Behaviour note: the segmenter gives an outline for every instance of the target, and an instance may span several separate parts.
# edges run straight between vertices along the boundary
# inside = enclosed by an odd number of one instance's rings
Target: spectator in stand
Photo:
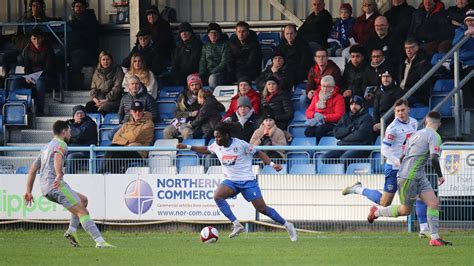
[[[404,61],[400,64],[399,72],[400,78],[397,80],[400,80],[400,87],[405,93],[411,89],[413,85],[419,81],[429,70],[431,68],[430,61],[419,48],[418,42],[413,39],[408,39],[405,43],[405,49],[406,57]],[[432,85],[433,82],[427,81],[408,99],[411,105],[415,103],[420,103],[428,106],[428,103]]]
[[[391,63],[389,64],[398,65],[399,63],[399,58],[402,53],[403,55],[403,45],[404,39],[402,39],[398,36],[393,34],[389,29],[389,26],[387,18],[383,16],[380,16],[375,19],[375,30],[376,34],[369,38],[367,47],[369,52],[375,49],[380,49],[384,52],[385,58]]]
[[[466,12],[471,8],[474,8],[474,3],[469,4],[469,0],[455,0],[456,4],[455,5],[448,8],[447,11],[448,19],[451,24],[452,25],[454,30],[463,25],[464,25],[464,20]]]
[[[278,79],[280,86],[281,90],[290,94],[295,82],[293,72],[288,69],[283,56],[276,50],[272,57],[272,64],[267,67],[256,79],[256,85],[257,89],[260,93],[263,92],[267,79],[272,76]]]
[[[200,61],[199,72],[203,81],[209,85],[209,87],[212,91],[218,86],[226,83],[228,74],[227,69],[230,58],[230,49],[227,35],[222,33],[221,27],[216,23],[209,23],[207,31],[209,42],[203,45]]]
[[[380,75],[390,69],[393,73],[392,69],[394,68],[385,58],[384,52],[380,48],[376,48],[371,51],[371,58],[370,65],[368,66],[363,80],[362,87],[364,90],[364,97],[368,106],[370,101],[371,103],[377,87],[380,85]],[[391,74],[396,77],[395,73]]]
[[[408,38],[413,38],[417,40],[421,47],[427,54],[430,58],[438,49],[438,44],[445,40],[451,40],[453,36],[454,30],[447,17],[444,4],[439,0],[424,0],[413,14],[408,36]]]
[[[326,135],[332,131],[335,125],[345,113],[345,107],[344,98],[339,93],[339,87],[336,85],[333,77],[328,75],[322,78],[320,87],[316,91],[308,108],[306,111],[306,116],[307,120],[306,123],[308,126],[304,132],[306,137],[316,137],[316,141],[319,142],[320,138]]]
[[[284,131],[286,131],[290,120],[293,118],[293,112],[294,112],[292,103],[288,94],[280,90],[279,83],[278,79],[272,76],[267,79],[266,85],[261,98],[262,104],[262,108],[266,110],[271,110],[275,116],[275,119],[277,127]]]
[[[347,112],[337,124],[334,128],[334,136],[339,140],[337,144],[339,146],[371,145],[373,137],[372,130],[373,120],[364,106],[364,100],[362,97],[355,95],[350,99],[350,112]],[[343,160],[343,163],[347,165],[352,162],[357,162],[355,159],[368,157],[371,151],[365,150],[332,150],[325,153],[321,156],[323,160],[326,159],[331,159],[338,158]]]
[[[236,24],[236,38],[232,38],[230,41],[230,56],[228,65],[230,77],[229,81],[234,81],[238,80],[242,77],[248,77],[252,80],[255,80],[258,75],[261,71],[262,55],[260,44],[257,39],[257,35],[254,31],[249,29],[249,24],[245,22],[241,21]]]
[[[214,129],[221,120],[221,113],[225,111],[225,107],[214,97],[210,91],[205,89],[200,89],[198,95],[198,102],[201,106],[195,119],[189,122],[184,125],[189,128],[189,130],[193,132],[193,138],[205,138],[207,144],[214,136]]]
[[[252,83],[250,79],[246,77],[242,77],[238,80],[237,84],[239,92],[231,98],[231,102],[227,111],[223,118],[225,119],[229,117],[237,111],[238,107],[238,101],[242,96],[246,96],[250,99],[252,106],[253,112],[258,115],[260,112],[261,95],[251,87]]]
[[[374,107],[373,116],[374,120],[373,131],[376,132],[380,132],[381,127],[380,120],[383,115],[392,107],[395,102],[403,96],[403,92],[398,85],[396,81],[393,77],[397,77],[391,73],[391,70],[387,70],[381,74],[381,84],[375,92],[374,97]],[[389,125],[394,119],[393,113],[386,121],[385,125]]]
[[[474,9],[469,9],[466,13],[464,21],[464,25],[456,29],[456,33],[453,41],[453,45],[457,44],[460,41],[466,36],[470,35],[471,37],[460,49],[459,58],[462,64],[462,74],[465,75],[474,69]],[[463,88],[463,100],[465,108],[474,108],[474,79],[471,79]]]
[[[308,72],[308,75],[306,87],[306,93],[300,97],[301,103],[302,101],[307,108],[312,99],[316,90],[320,87],[320,84],[322,77],[329,75],[333,77],[337,86],[341,86],[342,80],[341,73],[339,68],[333,61],[329,59],[329,55],[326,49],[318,49],[315,53],[314,59],[315,63],[313,67],[312,66]]]
[[[142,29],[136,35],[138,42],[132,49],[128,56],[123,60],[122,67],[127,68],[131,68],[132,58],[135,55],[139,54],[146,65],[146,67],[152,71],[154,75],[159,75],[164,69],[164,51],[159,49],[152,40],[152,36],[150,31],[146,29]]]
[[[132,55],[131,60],[130,67],[123,80],[122,87],[124,88],[124,92],[128,92],[128,83],[129,77],[133,76],[137,76],[142,84],[146,87],[147,92],[155,99],[157,98],[158,94],[158,84],[152,71],[148,70],[147,66],[143,59],[142,55],[137,53],[137,54]]]
[[[254,111],[250,98],[247,96],[239,96],[237,103],[237,108],[235,112],[230,116],[224,119],[224,122],[231,123],[235,125],[236,129],[232,132],[231,136],[245,141],[249,143],[251,138],[258,126],[259,117]]]
[[[34,28],[31,32],[29,42],[22,52],[22,56],[24,63],[24,69],[26,76],[19,77],[14,80],[11,85],[11,88],[32,88],[36,106],[36,115],[40,116],[44,114],[45,94],[48,87],[52,85],[57,78],[55,70],[55,55],[50,42],[46,40],[43,32],[38,28]]]
[[[339,10],[340,18],[337,18],[335,22],[329,35],[328,42],[329,47],[328,51],[331,56],[342,56],[342,50],[349,46],[350,46],[349,36],[351,36],[355,20],[352,16],[352,6],[348,3],[342,3]]]
[[[350,36],[354,38],[353,42],[355,42],[363,46],[367,46],[369,38],[376,34],[374,24],[376,18],[380,15],[377,9],[377,4],[375,0],[363,0],[362,6],[362,10],[363,14],[357,18],[353,27],[352,36]]]
[[[365,89],[363,86],[364,77],[368,68],[368,67],[365,61],[365,48],[359,45],[355,45],[350,48],[350,53],[351,59],[346,65],[343,74],[343,88],[342,94],[346,100],[347,104],[353,95],[364,96]]]
[[[123,124],[123,125],[114,136],[112,142],[112,146],[147,146],[152,145],[154,137],[154,124],[152,120],[152,115],[148,112],[145,111],[145,104],[140,101],[136,100],[132,102],[129,112],[130,112],[130,120]],[[103,169],[102,169],[101,173],[118,173],[122,174],[125,172],[127,165],[130,161],[125,159],[145,159],[149,156],[147,151],[107,151],[104,156],[105,159],[120,159],[118,160],[105,160]]]
[[[148,9],[146,10],[146,14],[147,22],[145,27],[151,32],[153,41],[156,45],[166,60],[170,59],[170,56],[175,45],[175,43],[170,25],[170,23],[161,17],[158,10],[157,6],[153,5]]]
[[[115,64],[111,53],[107,51],[102,51],[99,55],[99,61],[93,75],[92,79],[90,95],[91,100],[86,105],[86,111],[90,113],[95,113],[99,112],[103,115],[110,113],[117,112],[119,107],[122,94],[122,83],[124,78],[124,74],[121,67],[119,65]]]
[[[171,70],[174,82],[174,84],[183,85],[187,83],[186,80],[189,75],[195,73],[199,73],[199,62],[201,57],[202,43],[200,39],[196,37],[191,26],[188,22],[182,22],[179,26],[178,31],[179,29],[180,43],[174,53]]]
[[[200,78],[198,73],[188,75],[187,80],[187,89],[180,94],[177,100],[177,108],[174,114],[175,120],[169,125],[165,128],[163,133],[165,139],[177,138],[180,134],[183,139],[188,139],[193,137],[193,132],[190,128],[185,126],[186,123],[191,122],[195,119],[199,112],[201,105],[198,101],[198,93],[202,88],[202,82]]]
[[[36,23],[47,22],[55,19],[48,17],[47,17],[45,13],[46,6],[44,0],[30,0],[28,4],[29,9],[26,15],[26,16],[21,19],[22,22],[34,22]]]
[[[70,146],[84,146],[97,145],[98,136],[97,125],[90,117],[86,115],[86,111],[85,107],[81,105],[78,105],[73,108],[73,118],[67,121],[71,129],[71,137],[68,144]],[[89,159],[90,156],[89,151],[79,151],[73,152],[69,151],[67,155],[67,166],[68,170],[67,173],[71,174],[75,174],[77,170],[81,169],[89,163],[78,159]]]
[[[412,15],[415,10],[415,8],[407,4],[407,0],[392,0],[392,7],[384,15],[388,20],[392,34],[399,37],[402,41],[406,40],[410,26],[411,20]]]
[[[327,41],[333,23],[331,14],[325,8],[325,0],[312,0],[312,8],[313,12],[305,19],[305,21],[298,30],[298,34],[309,43],[310,47],[314,50],[329,47]]]
[[[71,27],[71,31],[68,35],[68,43],[71,57],[70,60],[71,69],[70,82],[70,88],[77,89],[82,89],[83,80],[81,71],[84,66],[93,66],[96,62],[97,55],[99,50],[99,40],[98,36],[99,24],[93,9],[88,9],[89,3],[85,0],[74,0],[72,4],[73,14],[72,14],[68,23]]]
[[[312,65],[312,61],[311,50],[306,41],[297,35],[296,26],[293,24],[289,24],[285,26],[283,33],[283,37],[276,50],[280,54],[284,57],[285,62],[287,70],[293,72],[291,73],[295,78],[295,83],[299,83],[305,79],[309,69]]]
[[[139,101],[143,103],[146,112],[151,113],[154,124],[159,121],[159,115],[155,99],[149,94],[144,86],[140,81],[139,77],[135,75],[129,75],[127,78],[128,89],[126,93],[122,96],[120,103],[118,112],[119,120],[121,124],[125,123],[130,120],[129,111],[134,101]]]
[[[249,144],[256,146],[287,146],[287,140],[285,134],[285,132],[276,125],[275,115],[271,109],[266,109],[262,118],[262,122],[258,129],[257,128],[251,137]],[[270,158],[275,159],[280,159],[286,157],[284,151],[264,151]]]

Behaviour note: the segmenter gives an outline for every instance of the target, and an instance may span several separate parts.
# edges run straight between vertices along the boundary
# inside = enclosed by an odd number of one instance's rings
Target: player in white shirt
[[[293,224],[287,221],[279,215],[277,211],[266,205],[257,182],[255,175],[252,170],[252,163],[253,155],[256,154],[264,163],[272,166],[275,170],[279,171],[282,169],[281,165],[273,163],[267,155],[261,151],[256,151],[252,145],[242,140],[235,138],[231,138],[232,125],[228,123],[220,123],[214,130],[215,142],[209,146],[194,146],[186,145],[181,143],[177,144],[177,149],[189,149],[196,152],[204,154],[212,153],[216,155],[221,163],[225,179],[219,186],[214,193],[214,199],[221,212],[232,222],[233,227],[229,237],[232,238],[244,231],[245,229],[232,212],[226,198],[237,196],[240,192],[247,201],[251,202],[257,211],[270,217],[271,219],[285,227],[289,234],[291,241],[297,241],[297,234]]]
[[[387,127],[386,132],[381,144],[381,152],[383,156],[387,158],[384,168],[385,179],[384,190],[383,194],[375,189],[364,188],[361,182],[356,182],[353,186],[347,187],[342,191],[343,195],[354,194],[359,194],[364,196],[373,202],[384,207],[390,206],[397,191],[397,174],[400,167],[400,160],[402,156],[405,144],[411,135],[417,131],[418,123],[416,119],[409,116],[409,108],[408,103],[405,99],[400,99],[395,102],[394,107],[395,118],[391,124]],[[416,209],[418,220],[420,224],[420,237],[426,237],[429,233],[429,227],[427,221],[427,206],[423,201],[417,200],[416,205]]]

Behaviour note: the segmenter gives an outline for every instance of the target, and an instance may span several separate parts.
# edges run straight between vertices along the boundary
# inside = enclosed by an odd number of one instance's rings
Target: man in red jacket
[[[233,115],[237,111],[238,107],[238,99],[242,96],[246,96],[250,99],[253,110],[256,115],[260,114],[260,109],[261,95],[256,90],[251,87],[252,83],[250,79],[246,77],[243,77],[238,80],[238,86],[239,92],[231,98],[231,102],[227,111],[223,118],[223,120]]]
[[[308,126],[305,130],[305,137],[316,137],[317,142],[322,137],[332,131],[336,123],[338,123],[345,112],[345,102],[343,97],[339,93],[339,87],[335,85],[334,77],[328,75],[322,78],[320,87],[315,92],[311,103],[306,111],[306,117],[308,120],[305,122]]]

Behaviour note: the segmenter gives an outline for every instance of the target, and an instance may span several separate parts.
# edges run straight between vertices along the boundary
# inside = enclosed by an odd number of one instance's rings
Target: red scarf
[[[45,51],[49,48],[48,47],[44,42],[43,40],[43,44],[39,47],[37,48],[31,41],[30,44],[30,48],[33,52],[38,53],[40,53]]]
[[[274,96],[278,94],[278,91],[276,91],[273,93],[268,94],[265,98],[266,99],[266,103],[269,103]]]

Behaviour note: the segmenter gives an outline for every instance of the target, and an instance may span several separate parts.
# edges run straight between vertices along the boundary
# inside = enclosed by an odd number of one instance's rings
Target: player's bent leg
[[[296,241],[297,239],[297,233],[295,228],[293,224],[289,222],[288,222],[282,217],[280,215],[276,210],[272,208],[267,205],[266,204],[263,198],[258,198],[251,201],[256,210],[261,213],[268,216],[269,217],[276,222],[282,224],[280,225],[284,225],[290,237],[291,241]]]
[[[382,193],[382,196],[381,196],[379,205],[386,207],[391,205],[395,195],[395,193],[386,192]]]
[[[214,200],[216,204],[220,210],[232,223],[232,229],[229,235],[230,238],[234,238],[239,234],[245,231],[244,227],[237,219],[231,210],[229,205],[226,200],[226,199],[230,197],[238,192],[237,188],[232,188],[232,182],[225,179],[226,184],[220,184],[214,193]]]
[[[66,237],[70,242],[72,246],[77,247],[79,246],[79,242],[76,231],[80,223],[80,218],[76,215],[71,213],[71,218],[68,230],[64,233],[64,237]],[[81,204],[85,207],[87,207],[88,201],[87,197],[80,193],[76,192],[76,193],[80,200]]]
[[[376,206],[372,206],[369,212],[367,219],[369,223],[373,223],[376,218],[381,217],[392,217],[407,216],[411,211],[411,206],[403,204],[404,205],[394,205],[386,207],[377,208]]]
[[[433,189],[420,193],[420,199],[426,203],[427,207],[427,216],[428,222],[430,229],[431,239],[429,243],[430,246],[436,246],[451,245],[453,244],[442,239],[439,235],[439,201],[435,194]]]
[[[79,203],[75,205],[68,209],[71,213],[79,217],[80,221],[81,224],[83,228],[91,237],[96,243],[96,248],[111,248],[116,247],[110,244],[105,241],[95,223],[91,218],[88,211],[82,204],[83,203]]]

